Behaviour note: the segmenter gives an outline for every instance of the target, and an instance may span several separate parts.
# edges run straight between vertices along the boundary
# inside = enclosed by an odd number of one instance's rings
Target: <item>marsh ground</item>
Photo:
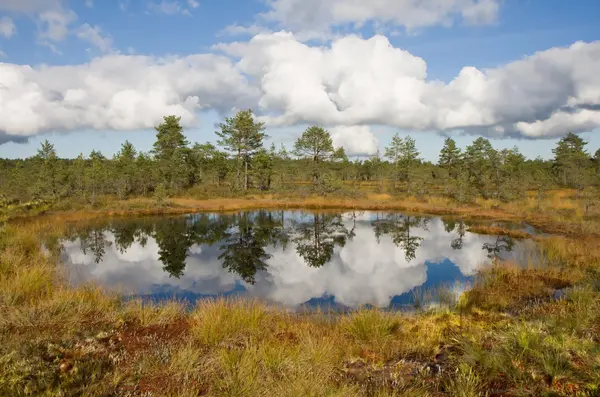
[[[541,210],[535,197],[508,204],[484,200],[462,208],[443,198],[397,200],[385,195],[371,195],[362,199],[259,196],[241,199],[205,200],[178,198],[159,205],[150,199],[115,201],[107,199],[94,207],[68,202],[43,215],[31,216],[31,209],[5,224],[0,241],[0,395],[123,396],[177,396],[196,395],[267,396],[437,396],[528,396],[551,395],[595,396],[600,394],[600,225],[597,208],[586,214],[571,191],[556,191],[543,200]],[[437,309],[405,314],[364,309],[342,317],[323,314],[301,315],[275,310],[257,301],[205,301],[189,312],[176,301],[155,306],[121,300],[91,285],[73,289],[64,283],[56,263],[60,237],[65,233],[65,222],[108,216],[236,210],[242,208],[352,208],[411,211],[504,221],[525,221],[554,235],[536,238],[541,251],[537,263],[526,270],[504,263],[480,274],[473,288],[457,301],[449,300]],[[40,250],[40,241],[45,241],[48,251]],[[500,233],[516,233],[500,227]]]

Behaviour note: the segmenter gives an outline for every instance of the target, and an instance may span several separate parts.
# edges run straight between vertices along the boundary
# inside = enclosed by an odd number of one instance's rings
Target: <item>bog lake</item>
[[[347,311],[363,306],[400,310],[414,307],[417,301],[435,304],[441,295],[435,291],[448,291],[457,296],[471,285],[478,271],[498,261],[509,261],[520,266],[529,266],[536,251],[534,240],[515,240],[506,236],[481,235],[469,232],[469,225],[462,220],[433,216],[371,211],[329,212],[253,210],[234,213],[203,213],[180,216],[108,219],[104,221],[72,225],[62,244],[61,259],[71,284],[78,285],[91,281],[107,289],[121,293],[125,299],[138,298],[151,301],[180,300],[193,304],[199,300],[220,297],[254,298],[291,310],[324,310]],[[534,232],[527,225],[502,225]]]

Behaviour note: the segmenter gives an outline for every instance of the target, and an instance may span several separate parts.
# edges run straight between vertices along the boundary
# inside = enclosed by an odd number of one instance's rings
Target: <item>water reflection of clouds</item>
[[[296,306],[315,298],[334,296],[337,303],[351,307],[363,304],[387,306],[393,297],[407,292],[425,283],[427,278],[427,263],[439,263],[447,259],[458,266],[463,275],[470,276],[481,266],[491,262],[482,248],[483,243],[494,243],[495,237],[466,233],[463,238],[462,249],[453,249],[450,242],[458,236],[456,232],[447,232],[441,219],[431,217],[426,228],[419,226],[410,228],[410,234],[423,238],[413,260],[407,260],[404,250],[393,243],[392,238],[388,235],[381,236],[378,242],[371,223],[376,215],[367,211],[353,214],[344,214],[342,218],[346,228],[354,231],[354,237],[342,247],[336,245],[331,261],[324,266],[317,268],[308,266],[295,249],[295,243],[291,242],[285,250],[269,246],[265,249],[272,257],[266,260],[267,270],[256,273],[256,284],[247,286],[239,276],[224,269],[219,258],[219,245],[194,245],[189,250],[183,277],[176,279],[164,271],[158,253],[159,247],[154,237],[148,237],[145,247],[136,241],[122,252],[115,246],[113,233],[105,232],[106,240],[114,243],[107,247],[105,255],[100,263],[95,263],[93,255],[89,252],[85,254],[81,251],[79,241],[64,242],[64,261],[70,268],[73,282],[92,280],[109,287],[121,286],[122,290],[140,295],[151,295],[154,291],[169,289],[205,295],[217,295],[231,293],[241,284],[245,285],[246,295],[259,297],[278,304]],[[298,218],[298,214],[285,213],[285,219]],[[309,220],[311,216],[302,218],[303,222]]]
[[[308,268],[302,259],[292,250],[273,252],[273,256],[268,262],[269,266],[261,281],[250,287],[257,295],[272,301],[288,305],[299,305],[313,298],[333,294],[337,303],[352,307],[362,304],[387,305],[394,296],[403,294],[425,283],[427,275],[426,262],[437,263],[447,259],[456,264],[464,275],[471,275],[482,265],[489,264],[490,260],[481,248],[483,243],[493,241],[492,237],[466,233],[462,250],[453,250],[450,245],[452,234],[446,233],[441,219],[432,219],[428,226],[429,231],[416,227],[410,232],[424,238],[414,260],[407,261],[403,250],[394,244],[389,236],[382,236],[378,244],[368,219],[358,219],[354,231],[356,236],[342,248],[336,247],[336,253],[330,263],[320,268]],[[352,223],[346,220],[346,226],[352,228]]]
[[[185,275],[178,279],[171,276],[163,270],[163,265],[160,261],[158,253],[159,248],[154,238],[149,237],[144,248],[137,241],[121,254],[114,243],[108,247],[101,263],[95,263],[93,255],[89,252],[85,254],[81,253],[79,241],[64,243],[64,262],[68,265],[72,282],[77,283],[89,280],[94,280],[102,285],[121,290],[125,293],[133,293],[141,295],[151,294],[155,289],[170,286],[176,287],[181,290],[205,294],[220,294],[233,290],[240,277],[226,271],[217,259],[218,253],[218,246],[192,247],[191,252],[186,261]],[[114,235],[110,232],[105,232],[107,241],[114,242]]]

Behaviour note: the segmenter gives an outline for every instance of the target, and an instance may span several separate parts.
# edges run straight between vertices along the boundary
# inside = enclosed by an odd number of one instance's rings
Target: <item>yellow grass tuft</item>
[[[122,310],[122,317],[125,322],[130,321],[137,322],[140,326],[145,327],[156,325],[166,325],[174,323],[183,319],[186,315],[186,310],[183,303],[175,301],[169,301],[159,304],[147,303],[139,299],[127,301]]]
[[[274,318],[274,314],[263,304],[256,301],[217,299],[219,300],[200,302],[191,317],[192,333],[199,342],[205,345],[214,346],[223,342],[230,343],[245,343],[251,338],[256,338],[263,332],[268,332],[268,327]]]

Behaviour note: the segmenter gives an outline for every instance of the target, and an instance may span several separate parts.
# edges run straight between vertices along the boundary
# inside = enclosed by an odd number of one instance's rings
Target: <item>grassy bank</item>
[[[354,197],[332,196],[294,196],[263,194],[249,195],[237,198],[198,199],[193,196],[185,196],[167,199],[159,204],[151,198],[136,198],[121,200],[111,196],[101,197],[93,206],[87,202],[69,200],[52,204],[28,205],[8,209],[4,211],[10,218],[30,218],[32,214],[44,214],[53,216],[57,221],[69,221],[109,216],[138,216],[164,214],[179,214],[204,211],[229,212],[244,209],[293,209],[397,211],[452,216],[474,220],[491,220],[501,222],[525,222],[546,232],[576,237],[582,235],[592,235],[600,237],[600,206],[591,206],[586,214],[585,201],[577,199],[575,190],[563,190],[549,191],[542,201],[538,201],[536,194],[532,192],[523,199],[507,202],[490,199],[477,199],[473,203],[460,205],[450,198],[434,196],[424,198],[410,197],[398,197],[387,194],[362,193]]]
[[[425,202],[414,199],[398,200],[385,195],[357,199],[281,198],[264,196],[245,199],[212,200],[174,199],[159,206],[151,200],[105,201],[94,208],[69,204],[43,216],[23,218],[8,223],[0,236],[0,396],[43,395],[84,396],[261,396],[448,396],[553,395],[594,396],[600,394],[600,244],[595,213],[585,218],[577,205],[565,200],[551,210],[539,212],[535,200],[518,205],[481,202],[462,208],[440,198]],[[126,303],[91,286],[74,289],[66,286],[56,262],[58,258],[58,239],[65,231],[65,222],[109,215],[134,215],[189,212],[202,210],[223,211],[258,207],[405,210],[509,221],[524,221],[565,236],[537,237],[539,250],[528,270],[502,263],[481,274],[472,289],[458,300],[448,298],[440,308],[408,314],[366,310],[343,316],[314,315],[302,316],[269,308],[259,302],[221,300],[201,303],[190,313],[176,302],[155,306]],[[40,249],[40,241],[46,241],[47,253]],[[552,197],[543,204],[551,209]]]

